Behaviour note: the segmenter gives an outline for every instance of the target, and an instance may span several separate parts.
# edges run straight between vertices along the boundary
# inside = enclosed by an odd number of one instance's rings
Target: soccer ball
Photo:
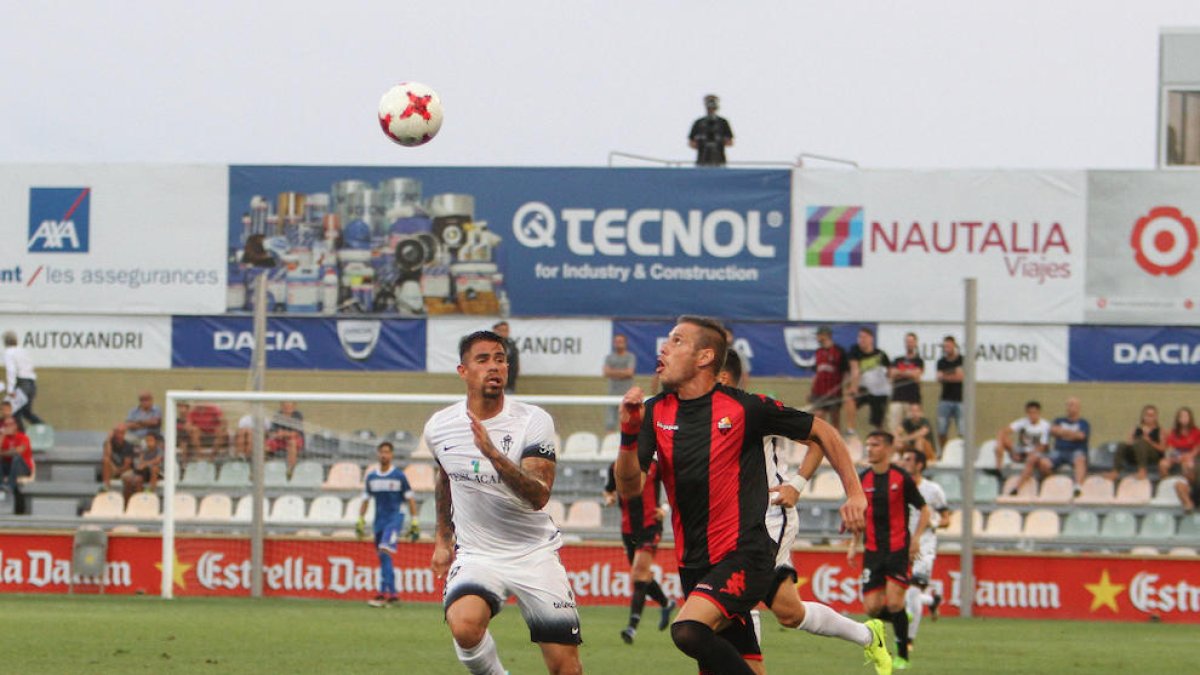
[[[430,86],[415,82],[403,82],[389,89],[380,100],[378,111],[378,118],[380,126],[389,139],[398,144],[410,147],[425,144],[437,134],[441,126],[443,117],[440,99]]]

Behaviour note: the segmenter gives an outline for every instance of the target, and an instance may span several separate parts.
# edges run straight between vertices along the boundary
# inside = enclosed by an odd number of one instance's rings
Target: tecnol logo
[[[90,188],[35,188],[30,188],[30,211],[27,247],[29,253],[87,253],[89,249],[90,202]]]

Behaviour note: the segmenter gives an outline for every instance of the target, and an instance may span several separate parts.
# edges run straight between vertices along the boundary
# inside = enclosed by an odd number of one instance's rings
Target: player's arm
[[[852,359],[849,363],[849,370],[848,395],[854,396],[858,393],[860,376],[860,364],[858,360]]]
[[[548,502],[555,475],[555,461],[535,455],[523,456],[519,466],[495,447],[481,421],[472,413],[468,411],[475,443],[481,452],[491,463],[496,470],[502,482],[535,510],[541,510]]]
[[[844,440],[832,425],[820,418],[814,418],[809,440],[817,445],[837,473],[848,498],[840,510],[844,525],[848,531],[855,533],[862,531],[865,527],[865,513],[867,505],[866,497],[849,452]]]
[[[945,529],[949,528],[950,522],[950,510],[948,506],[943,505],[937,509],[939,516],[939,521],[936,529]]]
[[[916,528],[911,538],[909,554],[910,562],[918,557],[920,545],[920,538],[928,527],[930,516],[930,509],[914,480],[908,474],[904,474],[903,482],[904,500],[905,506],[919,509],[919,515]]]
[[[802,491],[816,471],[824,457],[822,451],[811,444],[805,442],[806,450],[805,455],[797,469],[796,475],[780,485],[771,488],[770,492],[774,493],[771,502],[788,508],[795,506]]]
[[[643,393],[640,387],[634,386],[624,395],[620,408],[621,445],[613,467],[613,472],[618,494],[622,497],[628,499],[638,496],[642,492],[645,473],[642,469],[639,458],[640,435],[643,424]]]
[[[435,577],[443,578],[446,574],[453,559],[454,541],[455,536],[452,520],[452,504],[449,477],[438,463],[435,473],[435,489],[436,523],[434,548],[431,565]]]
[[[853,568],[857,566],[857,562],[856,557],[858,553],[860,534],[856,534],[850,537],[849,542],[846,559],[849,567]]]

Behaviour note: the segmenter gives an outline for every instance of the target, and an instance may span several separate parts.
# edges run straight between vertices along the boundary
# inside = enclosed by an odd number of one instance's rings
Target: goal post
[[[264,444],[261,440],[272,413],[263,411],[265,404],[278,404],[289,400],[297,405],[386,406],[420,406],[431,411],[464,400],[464,394],[403,394],[264,391],[168,390],[164,405],[164,453],[162,477],[162,507],[161,597],[169,599],[175,596],[178,529],[176,499],[181,473],[177,452],[183,439],[179,438],[179,403],[226,406],[230,412],[243,413],[254,421],[250,432],[255,440],[245,448],[251,455],[249,465],[250,502],[253,508],[249,522],[231,523],[223,533],[248,538],[252,553],[247,572],[253,597],[260,595],[265,566],[262,553],[265,536],[263,499],[264,471]],[[514,399],[547,408],[555,419],[556,431],[564,441],[570,431],[584,430],[603,435],[600,410],[618,406],[622,397],[611,395],[508,395]],[[305,433],[318,432],[349,438],[350,428],[335,433],[305,418],[303,425]],[[575,465],[597,467],[610,459],[598,451],[588,463]],[[591,406],[597,412],[580,411],[584,421],[575,420],[567,411]],[[559,416],[572,418],[573,424],[559,425]],[[413,422],[413,433],[419,437],[422,428]],[[307,448],[302,452],[301,457],[317,452]],[[333,455],[325,455],[324,460],[332,462]],[[227,439],[228,447],[233,448],[233,439]]]

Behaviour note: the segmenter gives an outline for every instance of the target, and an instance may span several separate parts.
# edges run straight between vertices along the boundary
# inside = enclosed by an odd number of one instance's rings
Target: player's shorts
[[[621,534],[628,561],[632,563],[635,553],[640,550],[649,552],[653,556],[661,540],[663,526],[659,523],[653,526],[646,527],[636,534]]]
[[[376,520],[374,527],[374,541],[377,549],[386,551],[395,554],[397,545],[404,522],[404,514],[397,514],[396,516],[385,521]]]
[[[919,557],[911,563],[911,582],[915,585],[923,587],[927,585],[931,579],[937,554],[937,542],[936,537],[923,536],[920,541]]]
[[[794,507],[784,508],[773,504],[767,511],[765,522],[768,533],[778,546],[775,564],[777,568],[782,567],[793,568],[792,557],[792,550],[799,528],[798,513]]]
[[[760,602],[767,600],[770,593],[778,586],[774,582],[774,556],[754,555],[735,550],[714,566],[699,568],[679,568],[680,581],[685,598],[693,594],[701,595],[717,606],[725,617],[737,623],[750,623],[749,612]]]
[[[861,582],[862,593],[865,594],[883,588],[889,578],[905,587],[909,586],[909,563],[907,550],[885,553],[868,551],[864,553],[864,567]]]
[[[517,559],[500,559],[460,554],[451,566],[447,575],[443,601],[444,608],[448,609],[458,599],[470,595],[478,596],[488,603],[492,616],[498,614],[509,597],[515,597],[523,617],[529,629],[531,642],[576,645],[581,644],[580,622],[575,599],[564,568],[556,551],[539,551]]]

